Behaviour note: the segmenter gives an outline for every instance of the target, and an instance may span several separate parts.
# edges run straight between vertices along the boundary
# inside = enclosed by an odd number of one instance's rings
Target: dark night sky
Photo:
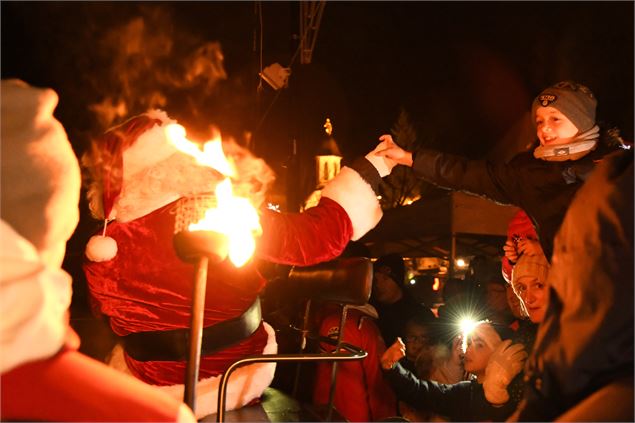
[[[289,88],[281,92],[255,134],[256,151],[275,166],[286,158],[293,138],[297,139],[301,149],[309,154],[319,140],[324,119],[329,115],[335,124],[335,135],[346,158],[362,154],[374,145],[378,136],[392,127],[401,107],[406,108],[425,143],[475,156],[484,155],[522,119],[534,95],[547,85],[562,79],[574,79],[588,84],[600,100],[599,116],[621,127],[627,138],[633,139],[633,2],[327,2],[311,65],[293,64]],[[62,97],[57,113],[80,154],[90,137],[103,131],[87,108],[107,96],[122,96],[121,76],[128,73],[132,94],[142,99],[152,90],[162,92],[168,98],[167,111],[181,117],[195,108],[226,131],[240,137],[243,130],[254,131],[276,94],[267,84],[260,96],[256,93],[259,51],[253,44],[259,28],[254,2],[95,2],[2,2],[2,77],[19,77],[33,84],[53,87]],[[264,66],[276,62],[287,65],[297,45],[299,11],[297,3],[269,2],[262,3],[262,53]],[[220,41],[228,78],[210,91],[194,86],[176,89],[157,75],[183,72],[184,59],[205,42]],[[125,57],[125,30],[135,18],[143,18],[145,48],[135,56]],[[133,71],[145,60],[149,65],[140,72]],[[131,106],[130,113],[142,112],[141,105]],[[171,42],[168,52],[155,53]]]
[[[533,140],[527,114],[532,99],[542,88],[568,78],[587,84],[599,98],[598,118],[620,127],[626,139],[633,141],[633,2],[330,2],[326,4],[311,65],[293,64],[289,88],[275,93],[267,84],[259,95],[257,91],[260,52],[264,66],[277,62],[287,66],[296,48],[299,30],[299,8],[296,2],[262,2],[262,28],[253,2],[1,2],[1,77],[18,77],[32,84],[54,88],[61,98],[55,115],[63,123],[79,156],[91,139],[106,130],[89,107],[109,99],[125,101],[129,116],[143,112],[153,95],[166,99],[165,109],[187,127],[213,123],[240,140],[244,131],[254,132],[255,154],[263,156],[284,181],[284,164],[291,152],[292,139],[297,139],[300,156],[309,161],[322,138],[322,125],[327,115],[334,122],[335,134],[346,161],[375,147],[378,136],[391,130],[402,107],[409,113],[419,137],[427,145],[473,157],[505,157]],[[212,68],[205,68],[191,83],[184,83],[200,47],[219,41],[228,78],[215,84],[211,83]],[[76,265],[95,223],[83,219],[67,249],[71,267]],[[301,180],[313,172],[311,163],[293,178]],[[81,277],[81,270],[70,268],[72,275]]]

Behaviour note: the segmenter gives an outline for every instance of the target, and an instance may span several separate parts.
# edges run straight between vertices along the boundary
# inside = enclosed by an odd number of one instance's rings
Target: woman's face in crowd
[[[430,341],[427,328],[418,324],[410,324],[410,323],[405,326],[404,341],[406,348],[406,356],[408,360],[414,362],[423,349],[430,345]]]
[[[483,373],[488,363],[490,357],[493,351],[482,339],[475,335],[470,335],[467,342],[467,347],[464,358],[464,370],[470,373],[477,375]]]
[[[563,114],[553,107],[539,107],[536,111],[536,121],[537,135],[542,146],[564,145],[572,142],[572,138],[578,133],[578,128]]]
[[[532,276],[524,276],[515,281],[513,287],[516,294],[520,299],[531,321],[535,323],[540,323],[544,318],[548,303],[548,291],[547,287],[543,282]]]

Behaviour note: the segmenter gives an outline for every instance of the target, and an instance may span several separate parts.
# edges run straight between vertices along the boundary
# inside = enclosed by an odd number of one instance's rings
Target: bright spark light
[[[477,321],[473,319],[468,317],[464,317],[464,318],[460,320],[459,325],[461,333],[462,341],[461,347],[464,353],[467,348],[467,339],[471,332],[474,330],[478,323]]]

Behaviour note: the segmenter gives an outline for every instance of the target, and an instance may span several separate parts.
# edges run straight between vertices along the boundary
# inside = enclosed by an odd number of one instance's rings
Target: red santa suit
[[[189,161],[184,169],[203,175],[203,184],[199,187],[189,178],[178,174],[177,165],[169,164],[191,159],[174,149],[166,140],[164,129],[172,121],[162,112],[154,111],[133,119],[110,132],[124,135],[115,142],[124,145],[122,153],[123,176],[120,189],[114,189],[116,199],[102,195],[104,205],[112,204],[112,212],[104,214],[117,219],[107,225],[105,235],[115,240],[118,250],[113,258],[99,261],[86,260],[84,268],[95,309],[109,317],[112,329],[120,336],[139,333],[184,330],[189,327],[192,286],[194,267],[178,258],[173,247],[175,216],[175,201],[184,196],[207,190],[219,178],[209,169]],[[353,169],[344,167],[340,173],[323,191],[320,204],[302,213],[286,214],[264,209],[261,214],[262,235],[257,242],[255,256],[276,263],[305,266],[333,259],[339,255],[351,239],[358,239],[381,219],[381,210],[372,187]],[[209,268],[205,304],[204,327],[208,328],[240,316],[253,305],[265,283],[252,261],[238,269],[227,260]],[[200,366],[196,415],[200,417],[216,412],[218,378],[231,363],[242,357],[257,353],[276,353],[277,346],[272,328],[262,321],[251,335],[230,346],[203,355]],[[174,360],[135,359],[129,350],[117,349],[110,364],[150,384],[157,385],[177,398],[182,398],[186,363],[184,359]],[[227,410],[237,408],[260,396],[273,378],[275,363],[261,363],[239,368],[230,379],[227,400]],[[180,178],[185,183],[156,188],[150,195],[146,192],[153,181]],[[105,149],[113,152],[112,143],[107,142]]]
[[[3,421],[128,421],[195,422],[194,417],[188,407],[156,389],[144,384],[78,352],[79,339],[69,326],[68,313],[72,291],[71,277],[61,269],[66,243],[75,229],[79,218],[80,168],[62,125],[52,116],[58,97],[52,90],[35,88],[17,80],[2,81],[2,146],[1,165],[0,274],[0,416]]]
[[[365,306],[351,307],[347,313],[347,319],[344,326],[343,341],[352,345],[358,346],[368,353],[367,357],[359,361],[343,362],[338,365],[334,403],[335,407],[341,415],[351,422],[360,422],[381,421],[397,414],[397,399],[390,385],[384,380],[380,365],[380,359],[386,348],[376,322],[378,317],[377,312],[371,304]],[[327,404],[329,400],[332,367],[332,363],[319,362],[317,368],[313,397],[314,404]],[[320,326],[320,335],[337,339],[339,333],[340,313],[333,311],[327,313]],[[334,347],[323,342],[320,347],[331,353]]]

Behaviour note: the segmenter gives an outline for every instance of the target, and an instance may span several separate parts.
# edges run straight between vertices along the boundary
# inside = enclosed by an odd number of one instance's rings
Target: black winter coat
[[[482,385],[476,381],[465,381],[454,384],[443,384],[432,381],[421,380],[397,363],[391,370],[385,371],[385,375],[394,389],[398,399],[417,409],[435,413],[446,417],[453,421],[504,421],[515,411],[517,402],[511,400],[500,407],[493,406],[486,400]]]
[[[438,186],[485,197],[498,203],[518,206],[524,210],[532,220],[536,228],[545,256],[550,259],[553,249],[553,240],[571,200],[599,159],[615,149],[601,143],[595,150],[578,160],[558,162],[541,160],[533,157],[533,152],[520,153],[507,164],[496,164],[483,160],[474,160],[429,149],[421,149],[413,155],[413,168],[416,175]]]

